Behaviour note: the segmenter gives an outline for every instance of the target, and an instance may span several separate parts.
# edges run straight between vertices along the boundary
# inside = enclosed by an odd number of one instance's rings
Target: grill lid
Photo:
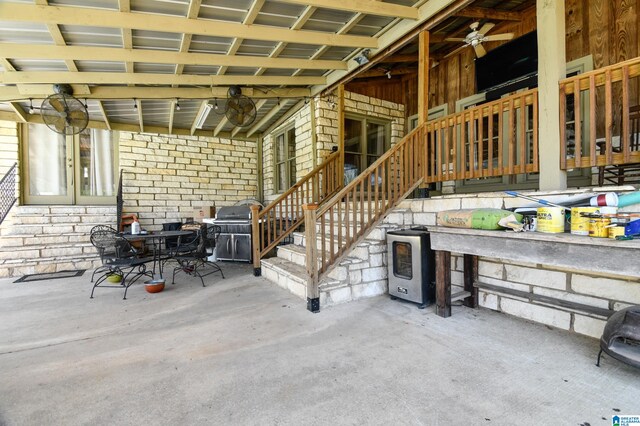
[[[227,221],[236,220],[251,220],[251,211],[249,206],[245,205],[239,206],[228,206],[222,207],[217,211],[216,221],[220,221],[229,220]]]

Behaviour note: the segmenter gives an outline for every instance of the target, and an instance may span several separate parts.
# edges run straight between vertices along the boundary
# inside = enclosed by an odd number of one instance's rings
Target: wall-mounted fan
[[[48,96],[42,103],[40,108],[42,117],[45,124],[52,130],[58,133],[66,135],[73,135],[81,132],[88,126],[88,112],[86,106],[76,98],[72,96],[73,91],[70,85],[54,85],[55,94]]]
[[[228,97],[225,108],[225,113],[226,117],[234,126],[243,127],[250,125],[256,119],[256,107],[253,101],[248,97],[243,95],[239,86],[231,86],[228,91]]]
[[[511,40],[515,34],[511,33],[506,33],[491,35],[485,35],[496,25],[492,23],[486,23],[479,29],[480,22],[475,22],[470,25],[471,31],[465,38],[446,38],[445,41],[458,42],[462,42],[466,43],[446,56],[452,56],[468,46],[473,46],[475,53],[478,58],[483,57],[487,53],[485,49],[482,45],[483,42],[488,41],[492,41]]]

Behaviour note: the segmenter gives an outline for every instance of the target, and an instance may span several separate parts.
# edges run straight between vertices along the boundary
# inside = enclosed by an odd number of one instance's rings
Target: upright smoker
[[[393,299],[398,298],[417,303],[419,308],[422,309],[435,301],[435,255],[430,246],[430,236],[426,228],[411,228],[413,229],[387,232],[388,270],[389,296]]]

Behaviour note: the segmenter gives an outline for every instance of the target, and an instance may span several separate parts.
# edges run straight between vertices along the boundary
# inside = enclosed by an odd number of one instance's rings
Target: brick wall
[[[314,115],[315,129],[311,129],[312,124],[311,115],[312,108],[311,103],[305,106],[279,127],[263,138],[263,166],[264,192],[266,201],[276,199],[274,176],[274,137],[288,127],[293,125],[296,130],[296,174],[298,180],[302,178],[331,153],[332,148],[338,146],[338,121],[337,100],[335,96],[314,99]],[[394,103],[350,92],[345,92],[345,112],[391,121],[391,145],[399,142],[404,135],[404,105]],[[313,164],[312,130],[316,136],[316,164]]]
[[[257,142],[204,137],[178,137],[163,135],[129,133],[121,132],[119,150],[120,154],[120,166],[123,171],[123,187],[125,211],[138,213],[141,225],[149,229],[159,229],[163,222],[177,221],[192,217],[194,208],[205,205],[226,206],[248,199],[255,199],[257,195]]]

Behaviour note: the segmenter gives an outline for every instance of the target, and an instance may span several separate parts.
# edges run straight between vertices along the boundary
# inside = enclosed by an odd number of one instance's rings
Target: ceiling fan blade
[[[487,22],[477,31],[481,34],[485,34],[491,30],[495,25],[495,24]]]
[[[504,33],[502,34],[498,34],[487,36],[485,36],[483,41],[492,41],[511,40],[515,34],[511,33]]]
[[[63,112],[65,108],[64,107],[63,103],[59,99],[55,97],[51,97],[50,99],[49,97],[49,104],[53,107],[55,111],[59,112]]]
[[[468,46],[466,44],[459,47],[446,55],[445,55],[443,59],[446,58],[453,56],[457,54]]]
[[[482,44],[477,44],[474,48],[475,52],[477,57],[480,58],[486,55],[487,52],[486,51]]]
[[[465,40],[465,38],[455,38],[451,37],[453,38],[447,38],[443,41],[450,42],[464,42]]]
[[[56,121],[54,124],[55,127],[58,132],[63,134],[65,133],[66,125],[66,119],[64,118],[59,118],[61,119],[57,120]]]

